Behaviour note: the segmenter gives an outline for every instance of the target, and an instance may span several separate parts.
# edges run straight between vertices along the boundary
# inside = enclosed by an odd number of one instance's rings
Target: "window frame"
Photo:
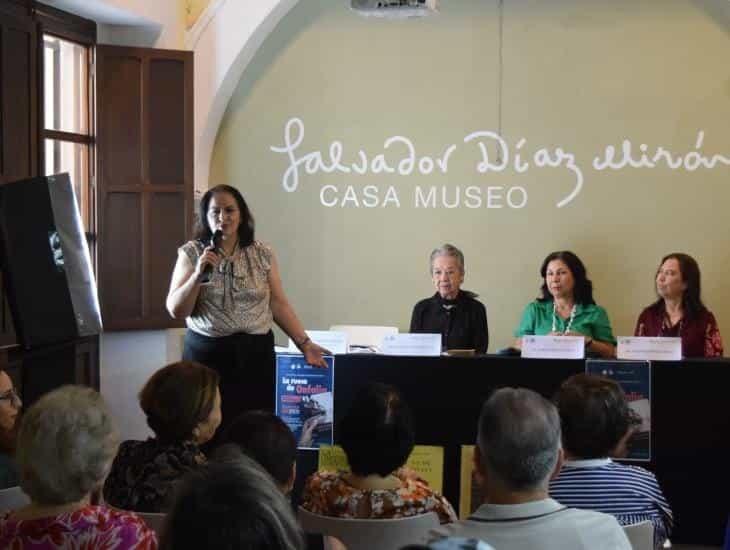
[[[33,15],[38,27],[37,37],[38,65],[38,174],[45,174],[46,139],[69,143],[88,145],[86,173],[87,179],[86,189],[87,205],[85,216],[89,223],[85,229],[94,271],[96,271],[97,247],[97,225],[96,146],[97,142],[96,134],[95,61],[95,49],[97,42],[97,27],[95,22],[44,4],[36,3],[33,8]],[[88,135],[45,128],[45,39],[47,35],[85,47],[87,51],[87,103],[86,101]]]

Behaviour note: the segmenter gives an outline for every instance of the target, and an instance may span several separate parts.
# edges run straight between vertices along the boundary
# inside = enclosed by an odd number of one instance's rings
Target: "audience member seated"
[[[359,392],[339,425],[339,438],[352,472],[317,472],[308,479],[303,494],[303,507],[313,513],[344,518],[400,518],[422,514],[433,511],[437,513],[442,524],[457,519],[452,507],[444,497],[434,491],[413,472],[403,467],[414,446],[414,430],[410,410],[394,387],[372,382]]]
[[[0,517],[0,548],[47,550],[59,548],[74,548],[114,550],[153,550],[157,548],[156,536],[135,513],[116,510],[103,505],[94,505],[118,447],[118,436],[113,426],[111,416],[100,395],[92,389],[66,385],[44,396],[28,409],[21,423],[18,436],[17,455],[21,489],[32,499],[30,504]]]
[[[297,442],[290,428],[278,417],[267,411],[260,410],[243,412],[226,428],[221,437],[221,450],[216,450],[215,457],[226,457],[229,451],[222,446],[227,448],[233,445],[240,451],[252,458],[270,474],[284,495],[288,495],[292,489],[296,475],[296,460]]]
[[[168,516],[160,547],[167,550],[232,549],[267,550],[300,550],[304,548],[303,537],[290,505],[267,473],[252,459],[240,453],[237,459],[210,463],[188,474],[180,486]]]
[[[624,532],[614,517],[597,512],[569,508],[548,497],[548,484],[551,477],[559,472],[562,462],[560,418],[554,405],[533,391],[526,389],[504,388],[495,392],[484,404],[479,420],[477,442],[474,455],[476,473],[485,498],[484,503],[466,520],[440,527],[434,534],[445,536],[459,536],[484,540],[499,550],[538,548],[542,550],[587,549],[631,550],[631,546]]]
[[[15,452],[16,426],[16,420],[20,411],[22,403],[13,386],[12,381],[5,371],[0,370],[0,490],[18,485],[17,469],[14,458]]]
[[[639,467],[615,463],[608,457],[620,455],[637,422],[621,388],[615,381],[603,377],[584,374],[578,374],[567,379],[561,386],[555,398],[561,421],[566,461],[557,478],[550,482],[550,496],[567,506],[613,514],[622,526],[652,520],[655,532],[655,546],[660,547],[668,537],[672,524],[672,513],[653,473]]]
[[[119,508],[149,513],[165,512],[169,508],[175,484],[187,473],[196,469],[207,461],[199,446],[212,438],[221,421],[221,401],[219,389],[219,375],[214,371],[198,363],[183,361],[166,366],[154,373],[140,393],[140,404],[146,416],[148,425],[156,436],[145,441],[126,441],[122,444],[104,488],[104,496],[109,503]]]
[[[259,410],[243,412],[226,428],[221,438],[222,445],[213,452],[213,460],[223,461],[240,456],[241,452],[253,459],[267,471],[281,491],[286,497],[291,493],[296,476],[296,463],[297,441],[291,430],[281,418],[267,411]],[[323,548],[333,550],[345,548],[335,537],[324,537],[320,534],[305,534],[307,550],[313,550]]]

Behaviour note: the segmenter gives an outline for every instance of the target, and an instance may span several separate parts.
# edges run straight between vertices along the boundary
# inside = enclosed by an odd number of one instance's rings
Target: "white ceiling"
[[[122,9],[117,6],[111,4],[105,0],[42,0],[42,3],[95,21],[100,24],[142,26],[156,26],[155,22],[128,11]]]

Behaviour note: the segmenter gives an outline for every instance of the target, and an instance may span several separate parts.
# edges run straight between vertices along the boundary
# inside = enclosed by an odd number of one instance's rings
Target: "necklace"
[[[576,305],[574,304],[571,310],[569,320],[567,325],[562,333],[563,334],[570,332],[574,319],[576,311]],[[553,333],[557,332],[557,307],[555,301],[553,301],[552,329]]]
[[[229,254],[225,249],[222,242],[219,248],[221,259],[217,270],[223,275],[222,282],[222,301],[221,308],[225,310],[228,295],[230,295],[232,300],[234,285],[234,269],[235,257],[238,252],[238,244],[239,240],[237,237],[236,240]]]
[[[676,335],[681,336],[682,332],[684,317],[680,317],[678,323],[672,326],[671,318],[665,310],[660,331],[661,330],[660,336],[665,336],[669,335],[671,336],[674,331],[673,329],[677,326]]]
[[[237,249],[238,245],[238,238],[237,238],[230,252],[227,252],[224,247],[222,242],[218,250],[220,251],[220,255],[224,258],[228,258],[234,255]]]

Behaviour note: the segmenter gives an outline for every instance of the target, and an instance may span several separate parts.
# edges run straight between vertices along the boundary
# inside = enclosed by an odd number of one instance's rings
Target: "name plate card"
[[[389,355],[416,356],[441,356],[441,334],[429,334],[401,333],[397,334],[386,335],[383,339],[380,351],[382,354]]]
[[[348,353],[348,347],[347,334],[343,332],[333,331],[309,330],[305,330],[307,336],[315,343],[331,352],[334,355]],[[300,353],[292,339],[289,339],[288,351],[295,353]]]
[[[642,360],[673,361],[678,361],[682,359],[682,347],[681,338],[677,337],[618,337],[617,355],[617,359]]]
[[[522,337],[522,345],[521,356],[525,358],[552,359],[583,359],[585,355],[585,340],[582,336],[528,335]]]

